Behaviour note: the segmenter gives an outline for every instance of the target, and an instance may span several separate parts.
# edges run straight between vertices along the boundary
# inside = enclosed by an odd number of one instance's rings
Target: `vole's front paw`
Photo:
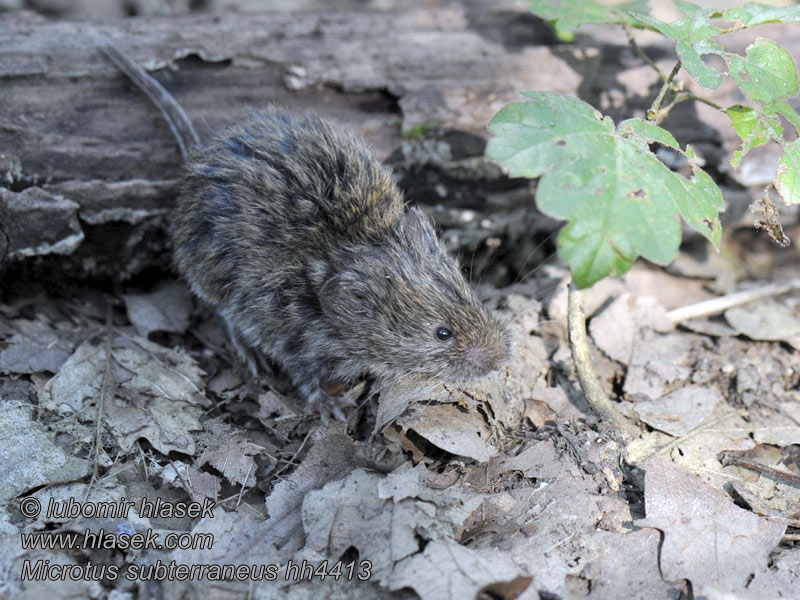
[[[327,426],[331,416],[338,420],[343,422],[346,420],[342,408],[355,406],[357,404],[352,400],[343,396],[334,396],[329,394],[319,386],[308,395],[306,409],[306,413],[312,413],[317,412],[320,416],[323,425]]]

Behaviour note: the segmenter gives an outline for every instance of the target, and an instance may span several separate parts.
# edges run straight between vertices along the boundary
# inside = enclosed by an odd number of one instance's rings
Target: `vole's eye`
[[[450,329],[444,326],[441,326],[436,329],[435,334],[438,339],[442,341],[445,341],[451,338],[453,334]]]

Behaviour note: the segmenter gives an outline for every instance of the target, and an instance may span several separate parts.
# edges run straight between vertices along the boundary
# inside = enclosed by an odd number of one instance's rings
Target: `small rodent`
[[[502,367],[509,357],[509,333],[481,303],[436,235],[432,223],[419,208],[407,208],[389,170],[378,162],[362,139],[333,122],[311,114],[296,114],[271,105],[221,132],[201,147],[184,138],[182,146],[196,146],[189,155],[171,229],[176,266],[198,296],[217,309],[236,334],[283,369],[306,400],[326,421],[329,413],[342,420],[341,402],[326,391],[327,383],[351,383],[368,374],[383,382],[414,375],[455,383],[481,377]],[[116,48],[98,44],[140,87],[157,85],[150,99],[170,94]],[[170,126],[174,131],[194,131],[188,123]],[[159,107],[169,121],[175,109]]]

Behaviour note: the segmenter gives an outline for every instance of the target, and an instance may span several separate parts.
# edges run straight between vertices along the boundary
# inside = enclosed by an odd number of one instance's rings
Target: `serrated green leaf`
[[[752,26],[772,22],[782,22],[787,23],[800,21],[800,6],[775,7],[756,3],[749,3],[743,6],[727,9],[722,12],[722,18],[730,22],[738,22],[745,26]]]
[[[635,25],[636,21],[627,13],[632,12],[649,13],[649,8],[647,0],[635,0],[613,6],[606,6],[595,1],[591,0],[528,0],[529,7],[532,13],[550,23],[561,41],[571,41],[574,37],[574,33],[581,25],[593,23],[622,24]]]
[[[649,15],[631,14],[634,19],[658,31],[676,42],[676,51],[684,68],[699,84],[707,89],[715,89],[720,85],[722,77],[717,70],[705,64],[701,57],[708,54],[724,54],[724,48],[709,38],[720,34],[721,30],[711,25],[709,18],[714,13],[709,9],[701,9],[696,6],[697,10],[671,23],[666,23]]]
[[[731,120],[731,125],[742,140],[742,148],[734,152],[734,156],[730,163],[734,168],[738,168],[741,160],[751,149],[764,144],[771,140],[782,140],[782,126],[776,114],[760,113],[751,107],[740,105],[734,105],[724,110]]]
[[[787,204],[800,204],[800,139],[797,139],[792,142],[785,145],[783,155],[779,161],[776,177],[774,181],[776,189],[783,202]]]
[[[745,57],[735,54],[726,54],[725,58],[728,65],[731,77],[750,99],[762,105],[770,104],[774,101],[796,95],[798,91],[798,77],[794,60],[786,50],[774,42],[763,38],[758,38],[754,43],[747,47]]]
[[[526,92],[526,101],[509,104],[492,119],[488,129],[495,135],[487,149],[487,156],[505,166],[513,176],[542,177],[537,188],[537,205],[544,213],[568,222],[559,235],[559,253],[571,269],[577,285],[587,287],[610,273],[621,274],[628,270],[638,255],[660,264],[667,264],[676,256],[681,237],[679,214],[683,215],[687,223],[718,245],[721,230],[717,214],[724,205],[720,191],[710,178],[694,164],[691,152],[684,153],[692,160],[694,175],[690,180],[672,172],[649,150],[649,143],[658,142],[681,150],[670,134],[654,124],[635,119],[624,121],[617,130],[610,120],[582,101],[556,93]]]

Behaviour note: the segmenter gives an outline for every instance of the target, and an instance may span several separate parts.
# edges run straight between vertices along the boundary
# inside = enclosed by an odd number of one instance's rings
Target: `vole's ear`
[[[333,276],[326,280],[321,287],[318,294],[320,305],[323,311],[329,318],[338,320],[342,319],[346,320],[349,315],[355,316],[369,314],[374,310],[376,298],[379,291],[370,289],[369,283],[361,274],[353,272],[345,272]]]
[[[441,250],[440,244],[437,238],[432,220],[418,207],[415,206],[410,208],[404,216],[401,228],[405,235],[410,241],[411,247],[415,248],[424,249],[431,253],[435,253]]]

